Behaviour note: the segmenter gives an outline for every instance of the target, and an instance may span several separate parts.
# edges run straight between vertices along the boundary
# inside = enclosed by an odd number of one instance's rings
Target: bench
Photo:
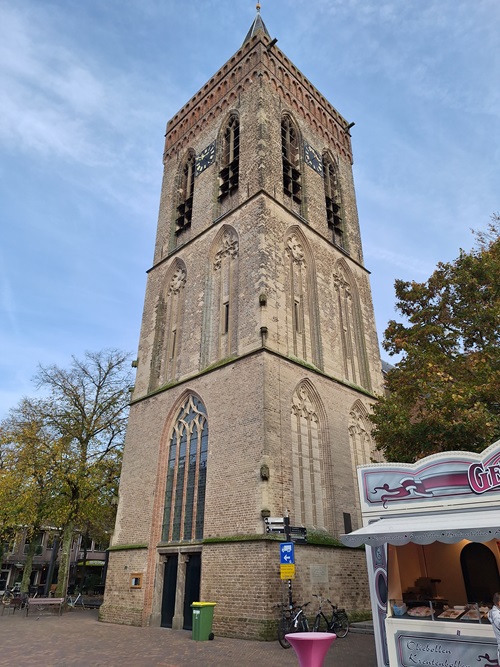
[[[63,605],[65,601],[65,598],[56,598],[37,597],[35,598],[29,598],[27,603],[26,612],[27,617],[31,608],[37,608],[38,613],[38,617],[40,617],[42,609],[47,606],[58,607],[58,615],[61,616],[62,615]]]

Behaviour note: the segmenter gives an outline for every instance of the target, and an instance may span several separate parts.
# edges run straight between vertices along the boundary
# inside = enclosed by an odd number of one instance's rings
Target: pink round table
[[[297,655],[299,661],[300,667],[322,667],[325,656],[330,646],[336,638],[336,634],[321,632],[301,632],[297,633],[290,633],[285,636],[288,641],[294,649]]]

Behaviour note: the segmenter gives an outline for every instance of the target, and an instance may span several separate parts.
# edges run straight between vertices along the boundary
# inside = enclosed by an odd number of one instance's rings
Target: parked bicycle
[[[283,603],[277,606],[281,608],[281,617],[278,626],[278,641],[283,648],[290,648],[291,645],[286,638],[286,634],[297,632],[309,632],[309,624],[304,612],[304,608],[311,603],[309,602],[297,606],[294,602],[292,605]]]
[[[83,597],[81,592],[79,592],[76,597],[71,596],[73,595],[68,595],[66,599],[66,603],[68,607],[72,608],[76,608],[77,607],[85,609],[85,607]]]
[[[349,622],[347,614],[344,609],[338,609],[337,605],[334,605],[328,598],[324,598],[320,595],[313,594],[319,601],[319,608],[313,624],[313,631],[318,632],[332,632],[339,638],[343,638],[348,634],[349,628]],[[329,619],[327,615],[323,610],[323,603],[326,602],[332,607],[332,614]]]

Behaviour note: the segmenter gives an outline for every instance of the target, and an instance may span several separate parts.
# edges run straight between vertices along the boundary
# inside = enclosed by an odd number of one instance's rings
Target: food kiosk
[[[378,667],[497,667],[497,645],[487,614],[492,605],[492,594],[500,589],[500,440],[481,453],[449,452],[432,455],[413,464],[386,463],[365,465],[357,468],[363,527],[340,538],[347,547],[366,547]]]

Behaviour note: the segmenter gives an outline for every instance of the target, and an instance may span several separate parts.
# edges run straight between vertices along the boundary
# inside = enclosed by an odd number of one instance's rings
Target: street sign
[[[294,544],[291,542],[285,542],[280,544],[280,564],[285,565],[295,564],[294,555]]]
[[[300,527],[295,527],[291,526],[290,529],[290,539],[295,543],[307,543],[307,532],[306,528]]]
[[[275,517],[265,517],[264,519],[266,526],[266,533],[281,534],[285,534],[285,529],[284,522],[283,518]]]
[[[289,580],[295,578],[295,564],[280,564],[280,578],[284,580]]]

